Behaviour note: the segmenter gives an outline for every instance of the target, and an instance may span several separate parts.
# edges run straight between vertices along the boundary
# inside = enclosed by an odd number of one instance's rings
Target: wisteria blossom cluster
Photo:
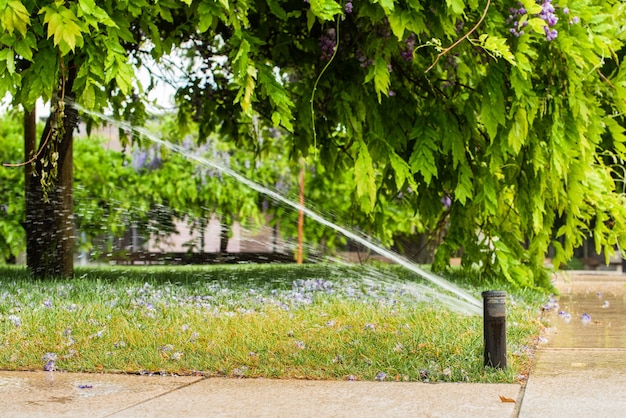
[[[413,57],[413,53],[415,48],[416,40],[415,34],[411,33],[409,37],[405,40],[406,49],[401,52],[401,54],[402,58],[406,61],[412,61]]]
[[[151,171],[160,168],[163,162],[161,155],[161,151],[159,147],[150,147],[147,149],[141,148],[137,148],[133,151],[132,156],[132,165],[135,171],[139,172],[143,170]]]
[[[329,28],[320,38],[319,45],[321,49],[321,59],[325,61],[329,61],[332,57],[334,53],[336,46],[336,32],[334,28]]]
[[[544,29],[547,41],[551,41],[557,38],[558,34],[557,30],[553,28],[557,23],[559,19],[555,13],[555,9],[550,0],[543,0],[542,6],[542,10],[538,16],[546,22],[546,26],[544,26]]]
[[[526,15],[527,11],[526,10],[521,3],[518,3],[518,8],[513,8],[513,7],[509,9],[509,16],[505,23],[511,24],[510,32],[515,36],[518,37],[524,34],[523,27],[527,26],[528,22],[526,21],[520,24],[520,18],[525,15]]]
[[[558,6],[553,5],[552,0],[539,0],[541,7],[541,11],[535,16],[542,19],[545,23],[543,27],[545,35],[547,41],[554,41],[558,36],[558,31],[555,27],[559,20],[557,13]],[[518,2],[517,7],[511,7],[509,10],[509,15],[506,21],[507,24],[511,25],[509,30],[512,35],[519,37],[525,33],[524,29],[528,24],[527,20],[522,21],[522,17],[528,13],[526,9],[521,2]],[[573,17],[569,22],[569,24],[575,24],[579,22],[579,17]],[[569,9],[565,6],[561,11],[563,15],[569,15]]]

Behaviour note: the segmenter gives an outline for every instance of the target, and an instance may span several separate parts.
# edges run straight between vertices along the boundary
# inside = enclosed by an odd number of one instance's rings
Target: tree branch
[[[456,41],[451,45],[440,52],[437,56],[435,60],[432,65],[425,70],[425,73],[427,73],[436,65],[440,58],[446,54],[464,40],[468,38],[472,33],[476,31],[483,21],[487,14],[489,7],[490,9],[491,0],[487,0],[487,3],[480,19],[471,30],[464,35]]]

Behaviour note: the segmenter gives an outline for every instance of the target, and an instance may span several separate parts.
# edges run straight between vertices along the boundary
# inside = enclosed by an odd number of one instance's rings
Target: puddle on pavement
[[[107,416],[115,412],[148,399],[151,399],[201,380],[201,377],[173,377],[75,373],[51,372],[20,372],[0,371],[0,402],[3,406],[0,416],[50,416],[50,410],[59,416],[86,416],[85,411],[91,411],[97,416]]]
[[[92,394],[96,392],[109,394],[124,390],[122,386],[108,382],[99,382],[95,383],[89,379],[79,379],[81,380],[68,379],[66,374],[54,372],[41,373],[22,372],[22,377],[0,377],[0,391],[14,390],[18,387],[21,391],[28,392],[38,392],[56,390],[70,390],[81,396]]]
[[[570,286],[561,286],[561,295],[557,297],[559,307],[549,313],[548,318],[552,327],[548,340],[547,347],[556,348],[626,348],[626,288],[624,283],[612,283],[590,282],[588,283],[574,283]],[[590,318],[583,318],[586,313]]]

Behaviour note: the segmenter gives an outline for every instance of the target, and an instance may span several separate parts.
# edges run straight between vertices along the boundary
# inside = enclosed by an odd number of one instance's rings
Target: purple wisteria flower
[[[559,19],[558,18],[555,13],[555,9],[552,4],[551,0],[544,0],[542,4],[542,10],[538,16],[545,21],[549,27],[555,26]]]
[[[319,45],[321,49],[321,59],[325,61],[329,61],[333,55],[336,47],[336,34],[334,28],[329,28],[320,38]]]
[[[416,42],[416,38],[414,33],[411,33],[407,39],[405,41],[406,49],[401,52],[401,57],[406,61],[412,61]]]
[[[555,13],[555,9],[550,0],[544,0],[542,4],[542,10],[538,16],[545,21],[547,25],[543,27],[546,37],[546,41],[552,41],[556,39],[558,35],[558,31],[555,29],[550,29],[558,23],[558,17]]]
[[[344,357],[341,355],[336,355],[332,362],[338,364],[343,364],[344,362]]]
[[[591,317],[589,314],[585,313],[583,313],[581,317],[581,323],[584,325],[586,325],[590,323],[591,321]]]
[[[380,381],[384,381],[386,379],[387,375],[387,373],[380,371],[382,372],[378,372],[375,377],[375,380]]]
[[[550,296],[549,301],[545,304],[542,306],[542,310],[547,311],[557,310],[559,309],[559,305],[557,300],[554,296]]]
[[[244,377],[246,372],[248,369],[248,367],[246,366],[242,366],[241,368],[237,368],[233,369],[232,373],[234,377]]]
[[[544,31],[546,36],[546,40],[548,41],[552,41],[556,39],[558,35],[558,31],[555,29],[551,29],[547,26],[544,26]]]
[[[347,1],[344,7],[345,13],[349,14],[352,13],[353,9],[353,6],[352,1]]]
[[[571,314],[565,311],[560,311],[559,310],[558,315],[565,323],[569,323],[571,320]]]
[[[148,157],[148,151],[144,149],[139,149],[134,152],[133,151],[132,160],[132,165],[135,170],[135,171],[139,171],[145,167]]]
[[[21,319],[19,316],[15,315],[9,315],[8,319],[15,327],[19,327],[22,323]]]
[[[520,3],[518,8],[509,8],[509,16],[505,23],[513,25],[509,30],[514,36],[519,37],[525,33],[522,29],[529,23],[525,20],[521,25],[519,21],[522,16],[526,15],[527,11]]]
[[[58,357],[56,353],[50,352],[46,353],[42,356],[42,361],[46,362],[45,363],[44,368],[45,371],[49,371],[51,372],[56,370],[56,365],[55,363]]]
[[[360,66],[364,68],[374,64],[374,60],[372,59],[367,57],[361,50],[357,50],[355,54],[356,57],[360,64]]]

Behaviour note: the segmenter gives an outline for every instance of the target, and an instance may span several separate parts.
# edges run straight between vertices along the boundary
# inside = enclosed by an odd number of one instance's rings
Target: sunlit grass
[[[106,268],[79,270],[73,280],[32,281],[22,269],[0,269],[0,370],[32,370],[53,369],[65,371],[195,374],[214,376],[324,379],[430,381],[513,382],[528,371],[534,342],[541,328],[538,311],[544,297],[540,292],[511,290],[507,302],[508,368],[503,371],[483,367],[482,317],[455,313],[433,303],[416,303],[412,295],[385,283],[360,282],[358,270],[316,265],[300,267],[290,266],[183,268]],[[472,293],[479,295],[481,289],[473,289]]]

